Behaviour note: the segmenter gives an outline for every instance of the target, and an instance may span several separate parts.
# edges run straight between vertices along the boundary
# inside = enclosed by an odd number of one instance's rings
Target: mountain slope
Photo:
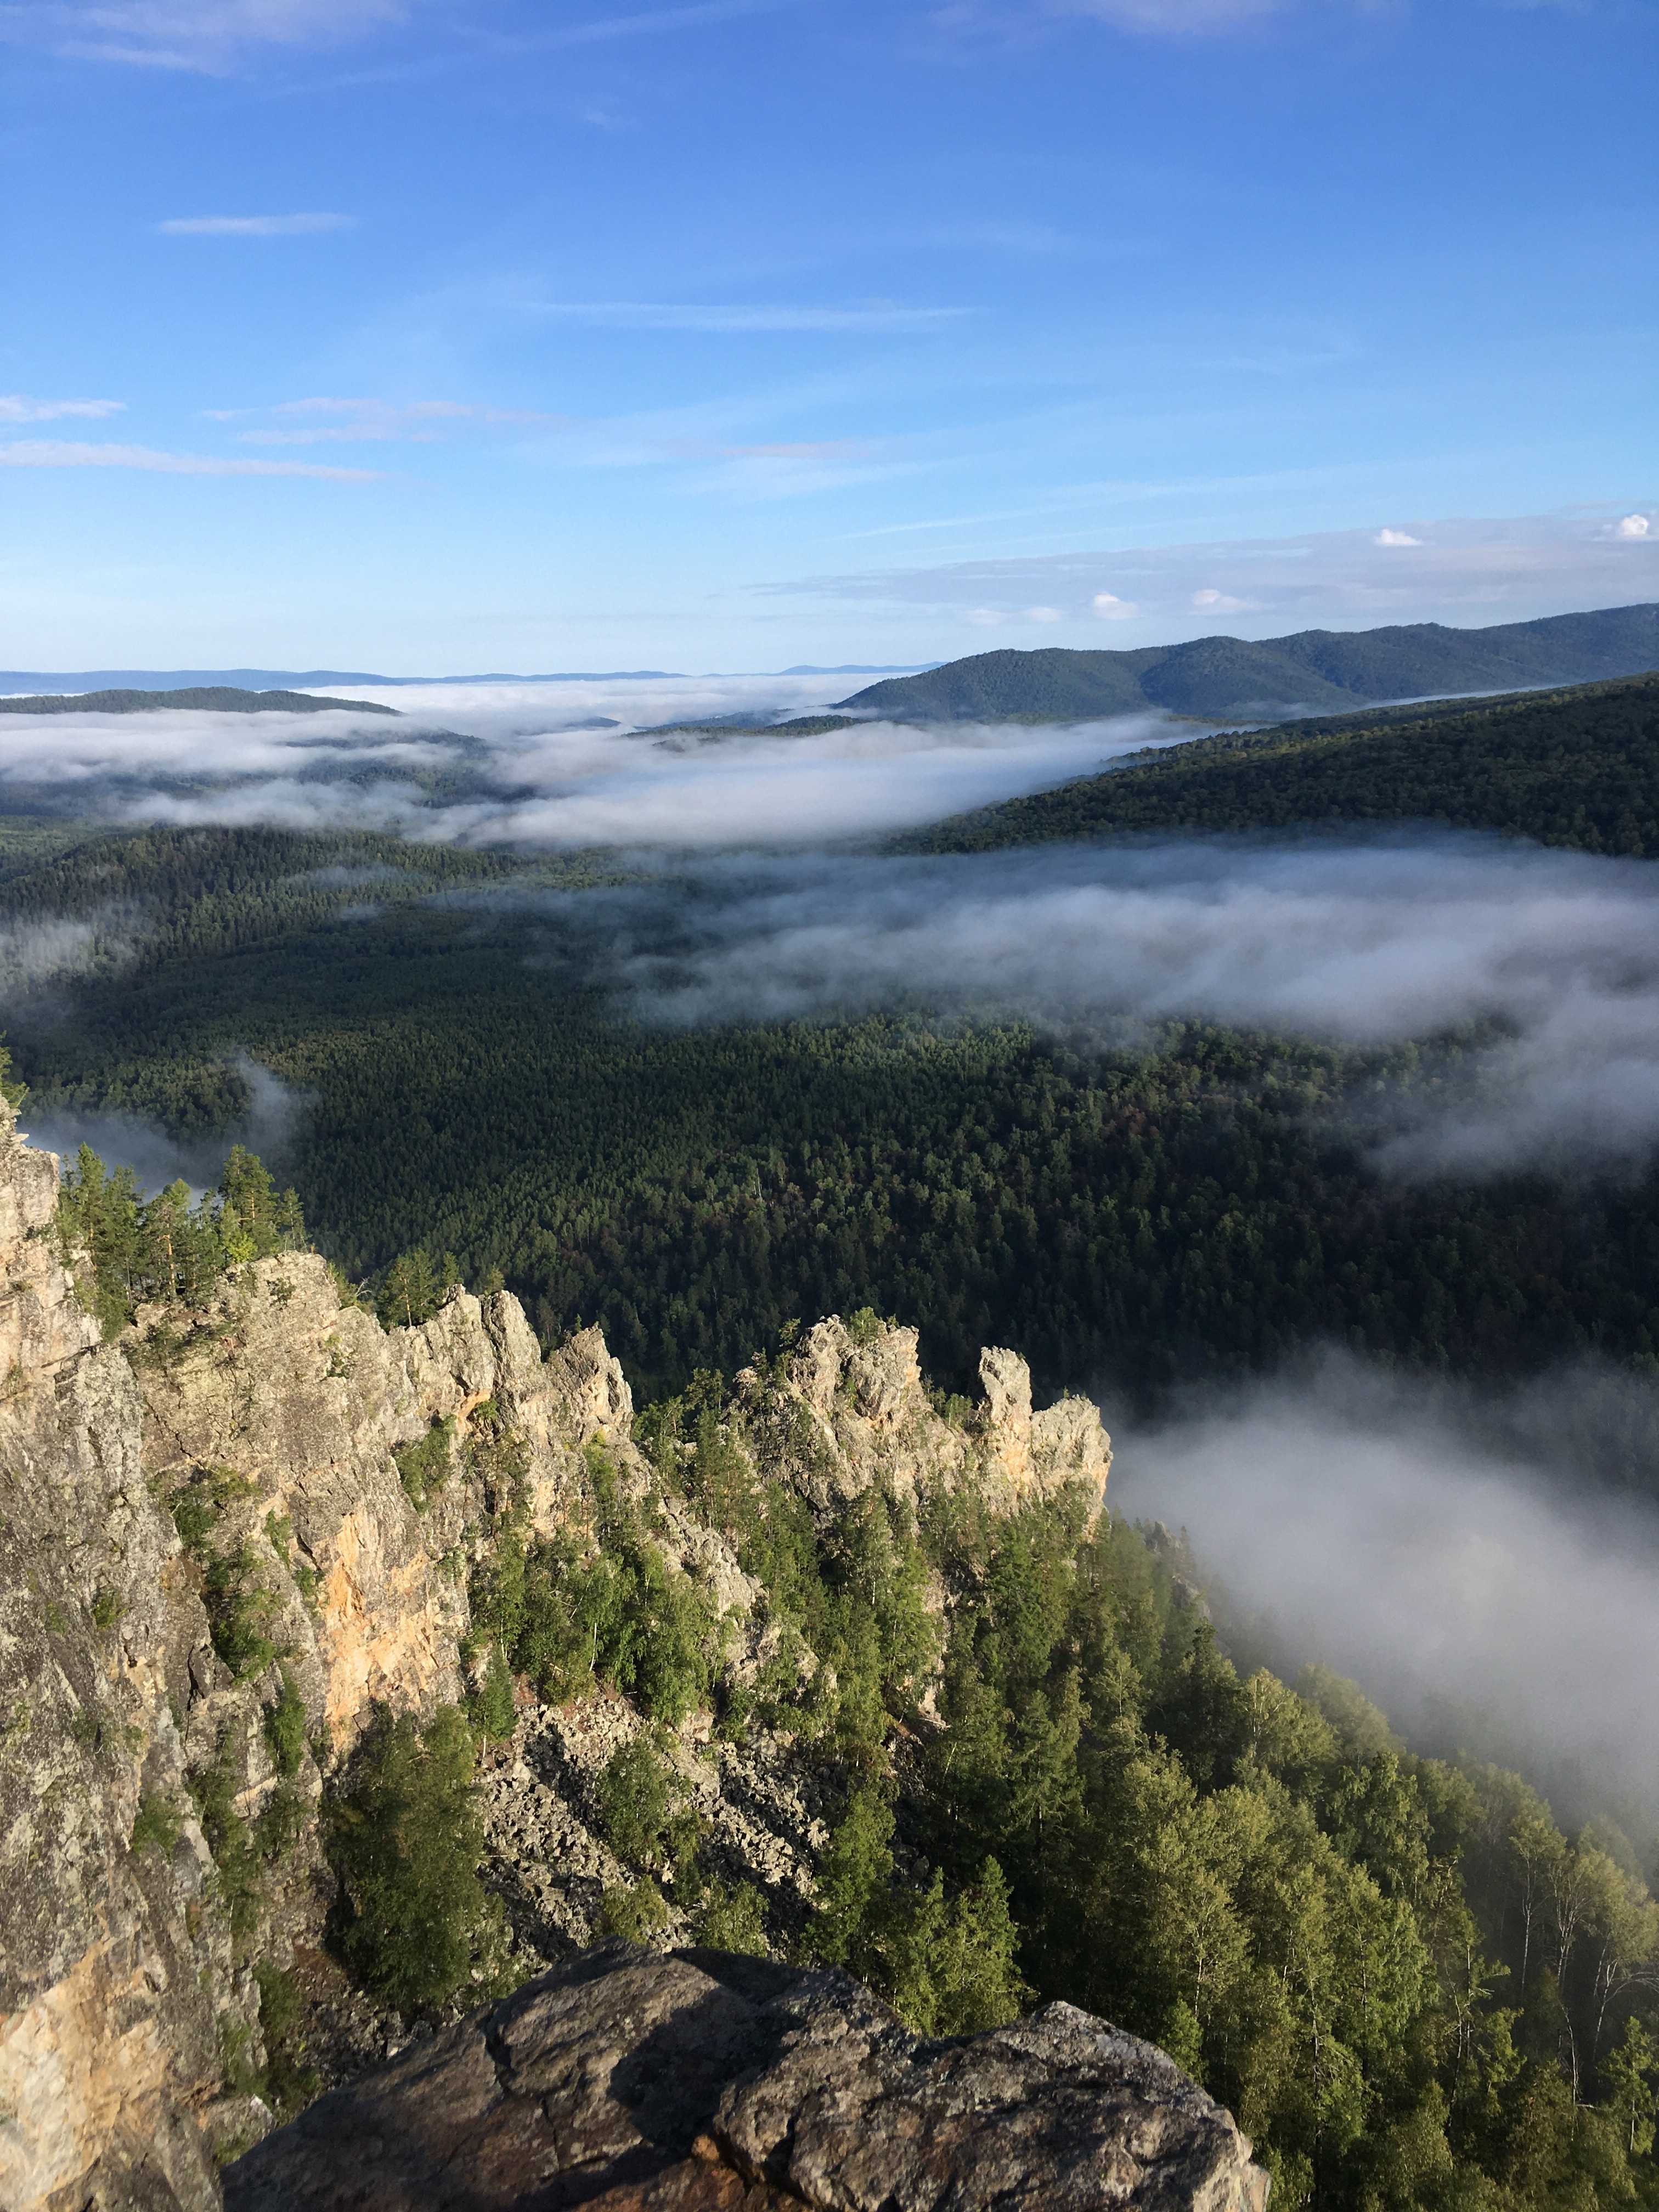
[[[1602,681],[1659,668],[1659,605],[1648,604],[1464,631],[1431,623],[1354,632],[1314,630],[1256,641],[1223,635],[1128,651],[1005,650],[975,655],[917,675],[870,685],[839,704],[910,719],[943,720],[1029,715],[1066,720],[1143,710],[1149,706],[1208,718],[1253,714],[1288,708],[1334,710],[1360,702]]]
[[[1659,676],[1559,693],[1291,723],[1263,732],[1223,734],[1146,756],[1116,769],[954,818],[904,841],[902,850],[974,852],[1120,832],[1277,830],[1316,824],[1426,822],[1461,828],[1494,830],[1579,851],[1659,858]]]

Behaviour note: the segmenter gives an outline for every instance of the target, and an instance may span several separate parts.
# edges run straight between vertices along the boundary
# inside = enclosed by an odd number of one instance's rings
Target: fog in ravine
[[[1117,1452],[1108,1494],[1116,1512],[1187,1530],[1200,1578],[1214,1595],[1223,1636],[1245,1664],[1265,1663],[1289,1674],[1313,1662],[1353,1678],[1417,1749],[1486,1758],[1528,1771],[1570,1820],[1599,1811],[1654,1832],[1659,1820],[1659,1512],[1622,1485],[1659,1476],[1659,1388],[1612,1368],[1573,1364],[1503,1394],[1395,1377],[1347,1356],[1330,1353],[1273,1380],[1190,1396],[1156,1425],[1138,1432],[1103,1407]]]
[[[81,1145],[89,1145],[108,1169],[131,1168],[141,1196],[149,1196],[180,1178],[198,1192],[216,1185],[227,1155],[237,1143],[246,1146],[275,1170],[281,1170],[307,1105],[305,1095],[243,1053],[232,1062],[247,1095],[246,1109],[232,1127],[193,1139],[177,1138],[149,1120],[124,1112],[40,1108],[26,1099],[17,1126],[38,1148],[57,1153],[69,1167]]]

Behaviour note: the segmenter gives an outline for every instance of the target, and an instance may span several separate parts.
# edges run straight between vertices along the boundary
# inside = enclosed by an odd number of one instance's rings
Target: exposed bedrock
[[[698,1950],[656,1954],[609,1942],[329,2095],[226,2171],[227,2212],[1263,2212],[1268,2185],[1232,2119],[1157,2049],[1064,2003],[974,2039],[924,2043],[849,1978]]]

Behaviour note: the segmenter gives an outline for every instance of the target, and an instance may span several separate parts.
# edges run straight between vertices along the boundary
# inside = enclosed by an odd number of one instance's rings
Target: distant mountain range
[[[306,690],[321,686],[347,684],[378,687],[446,684],[590,682],[679,678],[684,672],[657,669],[521,673],[501,672],[436,676],[392,676],[364,671],[321,670],[301,671],[239,668],[180,671],[102,670],[68,672],[0,671],[0,695],[29,691],[85,693],[95,690],[134,688],[155,691],[229,686],[256,690],[276,688]],[[781,671],[754,672],[788,676],[902,674],[935,665],[925,662],[902,664],[796,665]]]
[[[529,675],[499,672],[464,675],[397,677],[362,671],[316,670],[306,672],[241,668],[183,671],[102,670],[74,672],[0,672],[0,694],[26,690],[85,692],[94,690],[131,687],[161,691],[228,686],[260,690],[275,687],[303,690],[326,685],[348,684],[384,687],[444,683],[600,681],[668,677],[677,672],[653,669],[601,672],[564,672]]]
[[[1261,718],[1297,709],[1327,712],[1362,704],[1602,681],[1659,669],[1659,605],[1647,604],[1469,630],[1426,623],[1348,632],[1312,630],[1255,642],[1222,635],[1170,646],[1125,650],[1002,650],[963,658],[918,675],[873,684],[836,704],[913,720],[1018,719],[1081,720],[1157,708],[1207,719]]]
[[[352,700],[279,689],[257,690],[217,685],[140,690],[126,688],[15,696],[0,695],[0,714],[54,714],[73,713],[119,714],[183,708],[242,713],[278,710],[300,713],[344,708],[361,713],[395,715],[398,711],[382,703]]]

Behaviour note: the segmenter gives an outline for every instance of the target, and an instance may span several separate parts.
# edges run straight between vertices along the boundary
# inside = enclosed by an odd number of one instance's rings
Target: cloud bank
[[[1310,1370],[1198,1402],[1148,1433],[1119,1432],[1111,1486],[1116,1510],[1188,1528],[1201,1571],[1213,1577],[1231,1612],[1260,1615],[1241,1640],[1280,1668],[1316,1660],[1354,1678],[1420,1747],[1526,1764],[1572,1820],[1612,1802],[1659,1820],[1659,1710],[1650,1689],[1659,1673],[1659,1515],[1650,1504],[1593,1487],[1598,1422],[1659,1433],[1659,1394],[1651,1386],[1586,1367],[1564,1371],[1504,1399],[1401,1382],[1334,1353]]]
[[[812,842],[873,836],[1091,772],[1126,751],[1192,732],[1153,714],[1064,729],[916,728],[868,721],[805,738],[740,728],[658,738],[630,732],[654,720],[812,708],[846,688],[845,676],[761,679],[657,679],[639,683],[409,687],[385,694],[404,719],[365,728],[349,714],[216,715],[178,709],[139,714],[5,718],[0,702],[0,785],[121,819],[296,827],[386,827],[418,838],[561,848],[606,845],[683,848]],[[602,715],[620,727],[591,727]]]
[[[617,894],[614,979],[658,1019],[687,1023],[855,1014],[897,1006],[1024,1018],[1057,1025],[1138,1025],[1185,1017],[1358,1046],[1385,1047],[1462,1030],[1464,1044],[1436,1079],[1373,1109],[1358,1127],[1380,1167],[1397,1176],[1477,1175],[1538,1164],[1565,1170],[1643,1163],[1659,1139],[1659,872],[1644,863],[1605,860],[1471,836],[1400,836],[1360,840],[1157,839],[1130,845],[910,860],[873,857],[730,865],[702,880],[717,893],[644,928]]]

